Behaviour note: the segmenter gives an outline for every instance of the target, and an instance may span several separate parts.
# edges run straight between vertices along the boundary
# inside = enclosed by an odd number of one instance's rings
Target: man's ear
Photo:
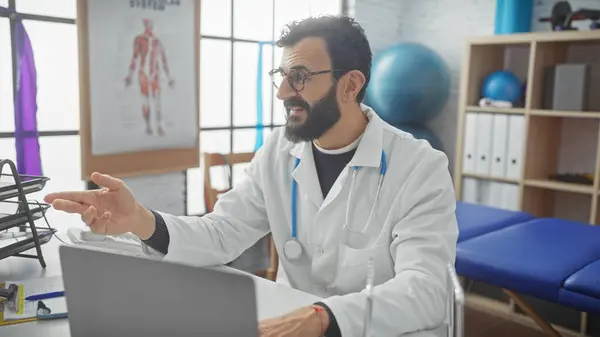
[[[354,101],[360,91],[364,87],[366,80],[364,74],[358,70],[352,70],[344,75],[345,80],[344,81],[345,84],[343,93],[344,101]]]

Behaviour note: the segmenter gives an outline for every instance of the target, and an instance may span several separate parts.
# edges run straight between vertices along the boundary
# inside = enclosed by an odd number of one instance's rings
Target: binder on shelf
[[[480,203],[487,206],[508,210],[516,211],[520,211],[519,202],[519,184],[493,181],[480,181],[479,183]]]
[[[507,163],[506,164],[507,152],[508,124],[509,116],[505,114],[497,114],[493,116],[492,152],[491,176],[496,177],[506,177]]]
[[[511,179],[520,179],[523,165],[523,154],[525,141],[524,137],[525,133],[525,116],[517,115],[510,115],[508,121],[508,135],[507,160],[506,178]]]
[[[504,187],[505,183],[494,181],[489,181],[489,187],[486,192],[490,195],[486,198],[489,202],[488,206],[504,209]]]
[[[495,201],[492,192],[492,181],[484,180],[480,180],[478,183],[479,202],[480,204],[493,207]]]
[[[477,113],[465,113],[465,129],[463,151],[463,173],[470,174],[476,174],[476,146],[477,124]]]
[[[462,189],[462,201],[475,204],[479,203],[478,186],[479,181],[474,178],[470,178],[466,177],[468,178],[463,178]]]
[[[519,196],[519,184],[504,183],[502,187],[503,189],[503,200],[502,204],[504,209],[515,211],[520,211]]]
[[[476,172],[478,175],[489,176],[491,171],[491,158],[492,144],[493,122],[493,115],[485,113],[478,113],[477,117],[476,150]]]
[[[11,160],[5,159],[0,159],[0,202],[16,204],[16,212],[13,214],[4,214],[0,215],[0,230],[6,230],[11,228],[18,227],[22,231],[30,230],[25,238],[17,241],[9,245],[0,247],[0,259],[11,257],[33,258],[38,260],[43,269],[46,265],[41,249],[41,245],[47,243],[51,238],[56,229],[38,230],[35,225],[34,221],[44,216],[44,212],[50,207],[46,204],[36,203],[34,207],[26,198],[26,194],[37,192],[44,188],[49,178],[25,175],[18,174],[15,164]],[[34,248],[37,254],[27,254],[23,252]],[[8,166],[10,173],[3,173],[3,169]],[[17,201],[8,200],[17,196]]]

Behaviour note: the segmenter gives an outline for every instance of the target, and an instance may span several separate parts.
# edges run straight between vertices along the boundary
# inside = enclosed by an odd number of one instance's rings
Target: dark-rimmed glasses
[[[303,69],[291,69],[286,75],[282,69],[278,68],[279,69],[274,69],[269,72],[269,75],[275,88],[279,88],[286,77],[291,88],[298,92],[302,91],[304,89],[305,83],[308,80],[313,76],[322,74],[331,73],[342,72],[345,70],[340,70],[334,69],[318,71],[310,72]]]

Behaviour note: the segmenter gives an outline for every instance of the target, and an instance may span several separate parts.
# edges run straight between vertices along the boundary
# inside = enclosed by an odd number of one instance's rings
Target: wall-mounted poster
[[[179,170],[198,166],[199,158],[199,35],[199,0],[78,0],[78,27],[80,44],[82,113],[81,122],[84,178],[96,170],[117,175],[135,175],[144,173]],[[184,153],[188,154],[187,158],[181,157]]]

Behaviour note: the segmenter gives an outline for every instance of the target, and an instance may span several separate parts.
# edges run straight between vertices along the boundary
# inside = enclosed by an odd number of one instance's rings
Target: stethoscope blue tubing
[[[292,202],[291,208],[292,216],[292,238],[295,239],[297,238],[297,184],[296,180],[292,178],[292,192],[291,190],[292,196],[291,200]],[[386,155],[384,151],[382,151],[381,159],[380,172],[380,176],[385,176],[387,170],[387,166]],[[297,168],[300,162],[300,158],[296,158],[294,168]],[[357,166],[353,166],[353,169],[355,172],[360,168]]]

